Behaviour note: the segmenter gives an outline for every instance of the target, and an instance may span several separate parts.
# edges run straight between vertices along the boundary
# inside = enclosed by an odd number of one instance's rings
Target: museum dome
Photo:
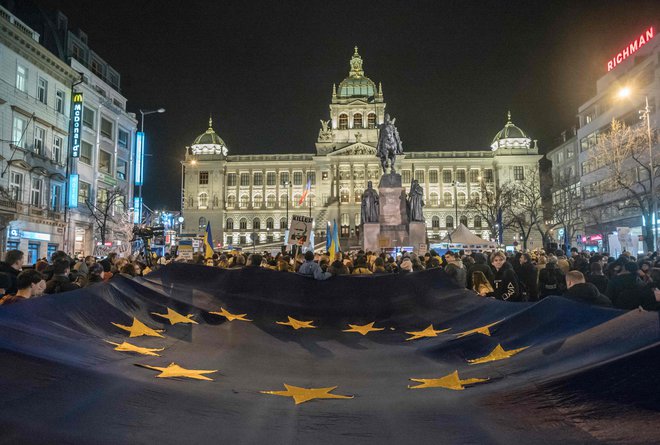
[[[372,80],[365,76],[362,67],[362,59],[358,52],[358,48],[356,45],[354,54],[350,61],[350,69],[348,77],[341,82],[337,91],[337,97],[341,98],[362,97],[366,97],[375,96],[377,91],[375,84]]]
[[[491,143],[491,147],[493,151],[497,150],[499,148],[518,148],[520,147],[529,148],[531,144],[531,140],[524,132],[524,131],[512,123],[511,118],[511,112],[509,111],[507,115],[507,122],[502,130],[498,132]]]
[[[220,136],[215,132],[212,126],[212,118],[209,118],[209,128],[203,133],[196,138],[191,146],[193,154],[220,154],[227,155],[227,146]]]

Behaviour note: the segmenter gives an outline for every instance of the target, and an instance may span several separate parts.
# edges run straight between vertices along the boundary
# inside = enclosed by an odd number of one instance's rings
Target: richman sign
[[[654,36],[654,27],[650,27],[643,32],[640,36],[631,42],[621,51],[609,60],[607,64],[607,71],[609,72],[626,59],[631,56],[643,46],[649,42]]]

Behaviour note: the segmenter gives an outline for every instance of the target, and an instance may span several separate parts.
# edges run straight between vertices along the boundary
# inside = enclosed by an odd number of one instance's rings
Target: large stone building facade
[[[315,219],[316,240],[324,242],[328,222],[336,220],[343,249],[359,245],[361,195],[371,180],[376,188],[383,172],[376,152],[378,125],[384,123],[386,104],[382,86],[365,76],[362,59],[356,47],[350,62],[348,76],[337,85],[333,85],[328,118],[322,120],[314,153],[297,154],[231,155],[230,149],[211,126],[187,148],[182,165],[182,210],[185,221],[185,231],[202,233],[207,221],[211,223],[214,240],[224,247],[283,242],[291,214],[312,215]],[[509,120],[493,141],[490,149],[467,151],[434,151],[418,152],[404,144],[405,155],[398,157],[396,167],[407,190],[412,179],[417,179],[425,191],[425,216],[429,241],[440,240],[461,222],[478,235],[489,238],[487,225],[464,209],[468,201],[482,193],[485,188],[494,190],[498,183],[523,180],[528,175],[538,175],[539,156],[536,144],[512,123],[509,114]],[[506,233],[504,243],[513,243],[515,234]],[[305,200],[301,199],[309,181],[310,191]]]

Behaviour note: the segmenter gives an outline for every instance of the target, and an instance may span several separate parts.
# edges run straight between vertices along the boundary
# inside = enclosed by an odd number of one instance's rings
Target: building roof
[[[502,130],[499,131],[494,138],[491,144],[491,149],[496,150],[500,147],[506,148],[517,147],[521,147],[530,148],[531,144],[531,139],[526,135],[524,131],[512,123],[510,110],[507,114],[507,122]]]
[[[366,97],[375,96],[377,91],[375,84],[372,80],[365,76],[362,67],[362,59],[358,52],[358,47],[356,46],[354,50],[354,53],[349,63],[351,68],[347,77],[340,83],[337,93],[337,97],[341,98]]]
[[[226,154],[227,150],[227,146],[223,140],[214,130],[212,126],[212,118],[209,118],[209,128],[195,139],[191,147],[193,154]]]

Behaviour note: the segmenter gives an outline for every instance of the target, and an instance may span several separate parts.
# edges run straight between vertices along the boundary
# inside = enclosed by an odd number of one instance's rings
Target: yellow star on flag
[[[145,355],[154,356],[159,356],[161,355],[156,353],[164,350],[164,348],[146,348],[137,346],[127,342],[123,342],[120,344],[105,340],[107,343],[117,346],[113,349],[122,352],[134,352]]]
[[[198,324],[196,321],[192,320],[193,314],[189,314],[185,316],[178,313],[168,307],[167,310],[167,314],[162,314],[154,312],[150,313],[162,318],[164,318],[170,321],[171,325],[174,325],[180,323],[187,323]]]
[[[440,330],[434,330],[433,324],[432,324],[422,331],[405,332],[413,336],[406,339],[407,341],[414,340],[426,337],[436,337],[438,333],[442,333],[447,331],[451,329],[451,328],[444,329]]]
[[[225,317],[228,321],[232,321],[237,320],[242,321],[251,322],[252,320],[244,318],[248,315],[246,314],[233,314],[227,311],[225,308],[221,307],[219,312],[208,312],[211,314],[217,315]]]
[[[492,335],[489,328],[499,323],[504,320],[500,320],[498,321],[481,327],[466,331],[456,334],[456,338],[460,338],[474,334],[482,334],[488,336]]]
[[[164,337],[158,333],[165,331],[161,330],[155,330],[147,326],[134,317],[133,319],[133,323],[131,326],[127,326],[112,322],[113,325],[129,332],[130,333],[129,337],[150,336],[160,337],[162,338]]]
[[[207,377],[201,374],[208,374],[218,372],[218,370],[202,370],[186,369],[174,363],[170,363],[167,367],[161,367],[139,364],[136,365],[142,367],[162,372],[155,376],[158,378],[168,378],[183,377],[192,379],[212,381],[213,379]]]
[[[365,325],[359,325],[347,324],[351,328],[341,331],[344,332],[354,332],[359,333],[364,336],[370,332],[377,331],[381,331],[385,328],[375,328],[374,326],[375,322],[372,322]]]
[[[465,386],[488,381],[490,379],[481,379],[477,378],[469,379],[460,379],[457,370],[452,373],[442,377],[434,379],[418,379],[412,378],[409,380],[420,383],[422,384],[415,386],[408,386],[409,389],[434,388],[444,388],[454,390],[464,390]]]
[[[471,360],[466,360],[471,364],[477,364],[506,359],[511,357],[515,355],[528,348],[529,347],[525,347],[516,349],[508,350],[504,350],[499,343],[488,355],[483,357]]]
[[[312,326],[313,321],[303,321],[297,320],[289,316],[287,317],[289,322],[276,322],[276,324],[282,325],[286,325],[290,326],[294,329],[297,330],[303,328],[317,328],[316,326]]]
[[[330,394],[330,392],[337,388],[337,386],[324,388],[303,388],[284,384],[286,391],[260,391],[261,393],[281,396],[292,397],[296,405],[315,399],[352,399],[354,396]]]

